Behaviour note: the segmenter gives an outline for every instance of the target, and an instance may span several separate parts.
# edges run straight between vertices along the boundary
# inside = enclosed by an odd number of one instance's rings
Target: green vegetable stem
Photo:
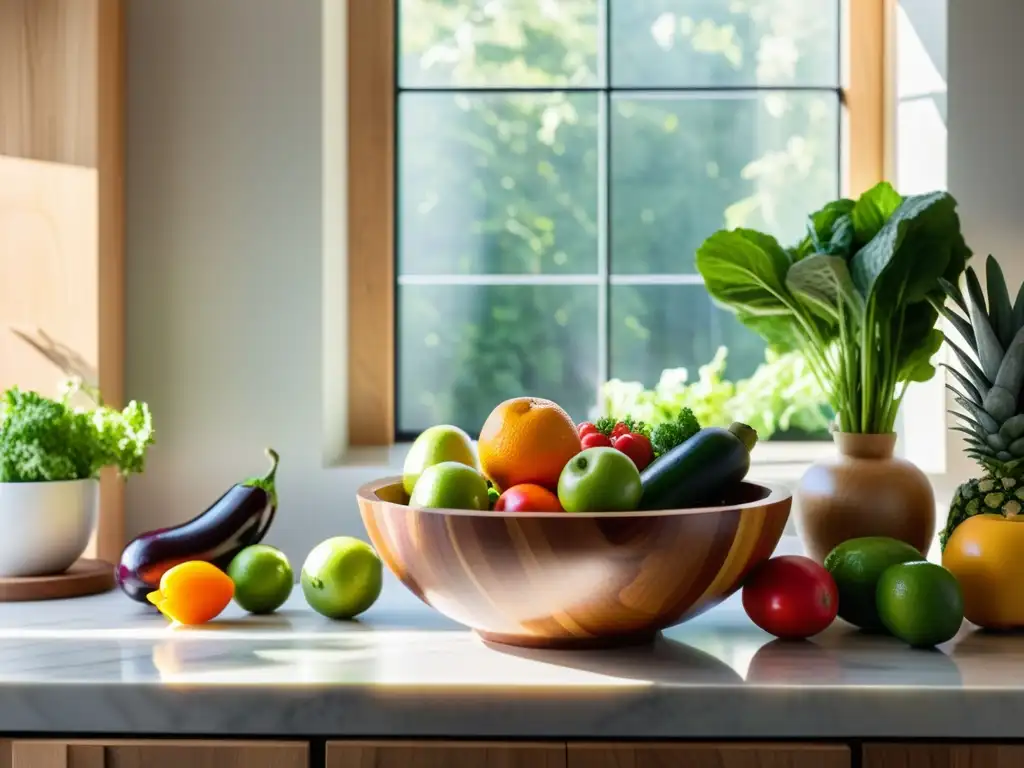
[[[73,380],[65,386],[62,398],[58,400],[49,399],[36,392],[10,388],[0,398],[0,482],[37,482],[96,478],[103,467],[113,466],[123,477],[144,471],[146,453],[155,438],[150,411],[146,404],[132,401],[121,411],[103,405],[97,391]],[[72,406],[70,400],[79,392],[93,399],[93,408]]]
[[[784,248],[773,237],[750,229],[715,232],[698,250],[695,261],[711,297],[764,338],[777,351],[800,350],[826,394],[844,432],[892,433],[899,406],[911,381],[928,381],[936,372],[930,361],[944,339],[935,326],[944,297],[943,284],[957,285],[971,253],[962,236],[954,198],[944,191],[904,198],[884,181],[854,200],[834,200],[809,217],[807,235],[794,247]]]

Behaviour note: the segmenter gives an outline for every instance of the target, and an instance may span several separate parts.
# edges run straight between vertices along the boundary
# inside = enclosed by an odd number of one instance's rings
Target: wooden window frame
[[[394,259],[395,173],[396,0],[349,0],[347,25],[348,311],[348,441],[350,446],[384,446],[395,442],[395,322]],[[845,146],[844,194],[854,196],[889,177],[892,111],[890,105],[891,60],[890,32],[896,0],[847,0],[840,4],[845,13],[845,73],[842,94]]]

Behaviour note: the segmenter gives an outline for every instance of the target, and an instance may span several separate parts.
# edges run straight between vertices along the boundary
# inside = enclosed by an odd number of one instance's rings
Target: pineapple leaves
[[[968,268],[965,273],[969,302],[970,318],[976,341],[975,349],[981,368],[988,379],[994,380],[1003,359],[1004,351],[990,322],[987,314],[985,300],[977,275],[972,268]]]
[[[981,403],[983,399],[982,396],[974,384],[958,370],[942,362],[941,367],[945,368],[954,378],[961,387],[959,391],[951,385],[946,385],[950,390],[959,395],[964,396],[976,403]]]
[[[1004,275],[1000,266],[990,254],[986,261],[986,276],[990,323],[1001,346],[1005,349],[1010,345],[1016,332],[1020,326],[1015,326],[1013,320],[1013,311]]]

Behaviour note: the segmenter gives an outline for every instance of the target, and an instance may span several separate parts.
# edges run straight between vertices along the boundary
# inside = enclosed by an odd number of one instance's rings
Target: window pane
[[[748,377],[764,360],[764,342],[755,334],[741,325],[732,314],[714,307],[702,285],[613,285],[611,293],[611,317],[612,331],[610,351],[611,377],[630,381],[640,381],[648,388],[656,385],[664,368],[688,368],[690,382],[697,378],[697,369],[711,360],[720,345],[728,348],[726,379],[733,380]]]
[[[787,244],[803,235],[807,214],[838,195],[838,96],[828,93],[801,92],[739,93],[719,95],[662,95],[614,97],[612,107],[611,266],[615,273],[694,273],[694,253],[706,237],[718,228],[749,227],[769,231]]]
[[[597,268],[598,226],[598,97],[593,94],[447,94],[403,92],[399,100],[399,271],[404,274],[541,274],[594,273]]]
[[[449,286],[399,285],[398,431],[402,434],[413,434],[433,424],[455,423],[475,436],[493,407],[507,398],[528,395],[554,399],[581,421],[596,401],[598,341],[597,303],[598,289],[595,285],[491,286],[471,285]]]
[[[599,43],[603,43],[599,20],[601,0],[464,0],[400,0],[400,85],[406,88],[421,87],[466,86],[482,87],[501,86],[526,87],[575,85],[586,86],[599,84]]]
[[[839,83],[839,0],[611,0],[611,78],[614,87],[732,86],[789,85],[837,87]]]

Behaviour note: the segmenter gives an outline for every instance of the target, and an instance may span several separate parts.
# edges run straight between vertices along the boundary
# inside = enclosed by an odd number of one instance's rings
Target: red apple
[[[806,638],[822,631],[830,625],[837,615],[838,603],[838,591],[831,574],[819,564],[807,557],[786,555],[770,559],[757,567],[747,579],[742,589],[742,603],[750,619],[762,629],[780,638],[793,639]]]
[[[511,487],[502,493],[495,504],[494,510],[501,512],[560,512],[564,511],[556,495],[549,490],[541,486],[533,484],[520,484]]]

